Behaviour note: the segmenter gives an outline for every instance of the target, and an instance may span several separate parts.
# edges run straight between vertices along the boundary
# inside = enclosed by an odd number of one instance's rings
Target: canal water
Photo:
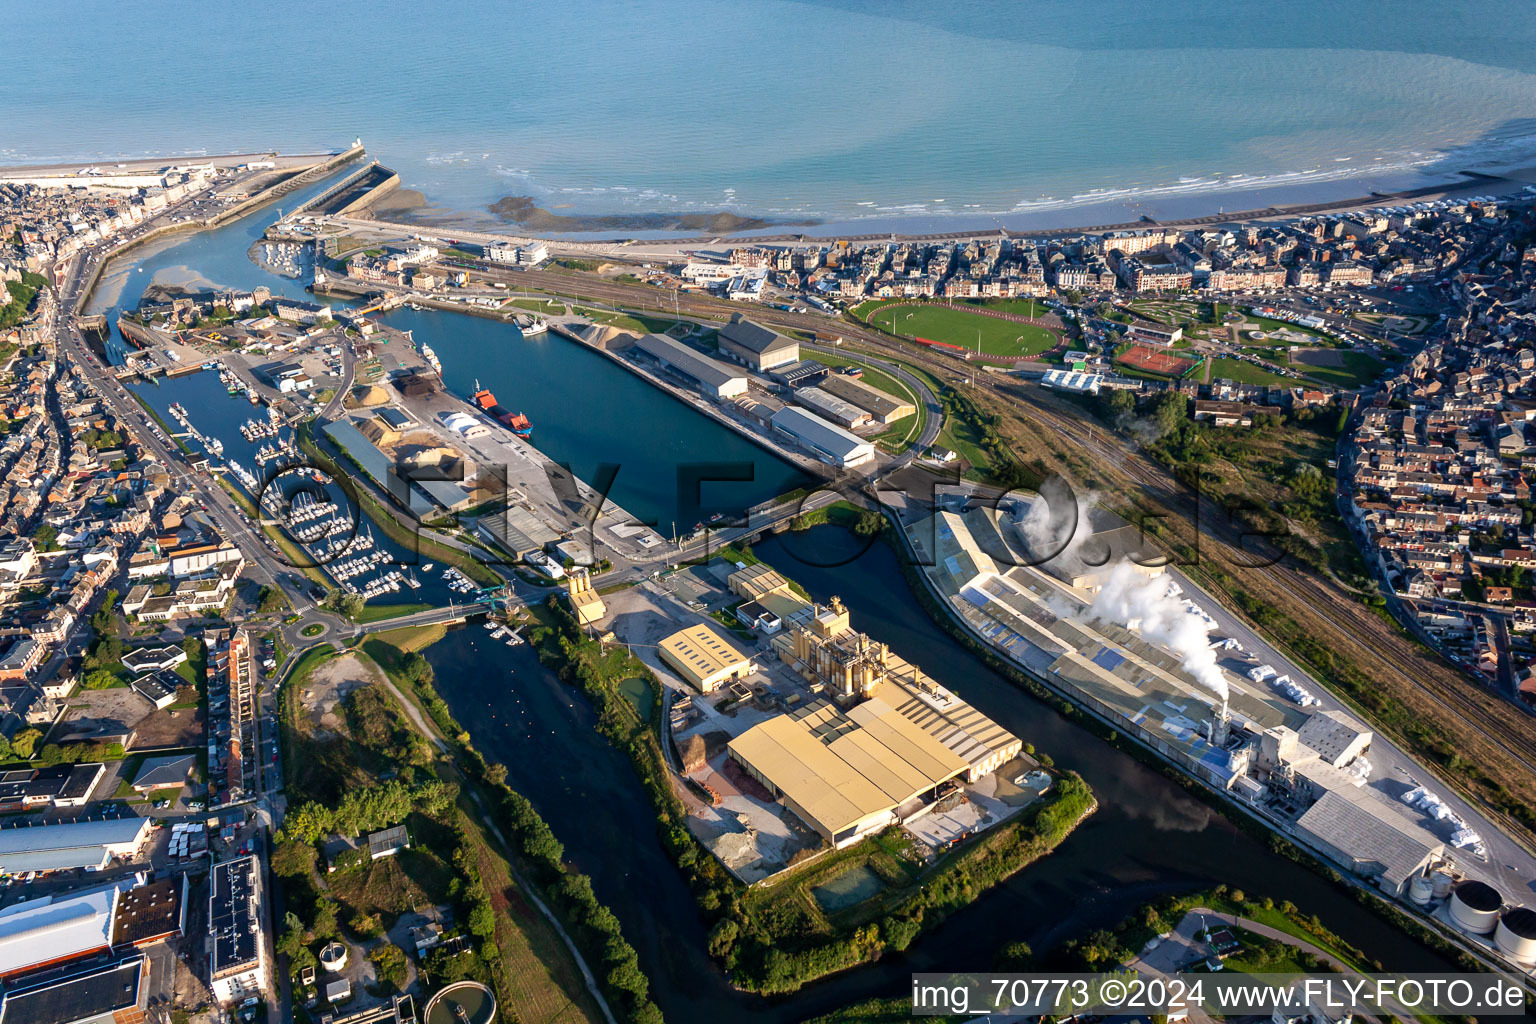
[[[445,386],[468,400],[479,386],[490,389],[503,407],[525,413],[533,423],[533,444],[587,482],[595,481],[603,464],[617,467],[609,499],[666,536],[685,532],[715,512],[736,513],[807,482],[807,476],[796,467],[733,432],[598,353],[551,332],[525,339],[514,326],[482,318],[401,308],[386,315],[385,322],[432,346],[442,363]],[[714,478],[718,481],[690,486],[689,479]]]
[[[892,551],[880,543],[862,552],[841,529],[823,527],[764,540],[754,552],[803,584],[818,601],[838,595],[851,607],[853,623],[917,664],[1066,768],[1078,771],[1092,785],[1102,806],[1056,853],[1019,874],[917,941],[906,953],[810,986],[787,999],[763,999],[734,992],[704,954],[705,929],[688,892],[658,841],[650,806],[625,758],[595,732],[595,715],[585,698],[544,670],[528,647],[504,648],[475,626],[454,632],[425,653],[437,671],[443,695],[485,755],[508,765],[508,783],[534,801],[578,867],[592,876],[598,896],[618,914],[650,977],[659,1004],[673,1024],[729,1020],[795,1021],[872,996],[902,995],[913,971],[988,969],[1002,943],[1022,939],[1038,950],[1117,921],[1151,897],[1225,884],[1255,895],[1293,902],[1394,971],[1448,970],[1448,962],[1366,911],[1306,868],[1278,855],[1193,797],[1174,781],[1072,723],[987,668],[939,629],[912,597]]]

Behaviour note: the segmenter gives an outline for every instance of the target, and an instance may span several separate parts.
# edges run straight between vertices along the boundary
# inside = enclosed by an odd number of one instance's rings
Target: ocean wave
[[[1433,148],[1422,145],[1375,153],[1319,154],[1297,160],[1293,170],[1264,172],[1214,169],[1180,175],[1164,181],[1128,174],[1122,183],[1063,192],[1043,191],[1034,199],[1012,201],[973,194],[949,200],[903,201],[881,197],[829,196],[822,198],[783,195],[781,182],[769,193],[774,199],[753,198],[754,187],[699,184],[697,190],[680,191],[628,185],[551,184],[529,169],[496,165],[495,174],[515,180],[530,194],[601,199],[625,210],[653,211],[663,202],[669,210],[719,209],[722,198],[734,208],[764,217],[812,216],[827,220],[855,220],[928,215],[1006,216],[1107,204],[1134,205],[1163,199],[1277,189],[1370,177],[1370,187],[1380,187],[1377,179],[1398,174],[1409,182],[1415,173],[1442,172],[1447,181],[1455,179],[1457,170],[1523,166],[1536,161],[1536,133],[1512,132],[1505,136],[1487,137],[1473,144]],[[437,158],[446,162],[458,154],[443,154]]]

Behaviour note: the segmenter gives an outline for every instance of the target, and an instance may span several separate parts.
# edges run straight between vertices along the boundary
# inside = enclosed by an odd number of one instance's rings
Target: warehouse
[[[737,314],[719,331],[718,340],[721,353],[760,372],[799,361],[799,345],[795,340],[757,324]]]
[[[70,822],[20,828],[0,829],[0,875],[14,875],[30,871],[45,872],[78,868],[98,870],[108,865],[114,857],[131,857],[137,853],[150,831],[150,822],[147,818],[128,817],[96,821]]]
[[[769,719],[730,741],[728,749],[735,762],[782,800],[785,806],[835,846],[846,846],[901,819],[899,811],[914,812],[941,787],[967,772],[967,762],[881,699],[870,699],[845,712],[820,699],[794,712]]]
[[[723,364],[700,353],[688,346],[663,335],[647,334],[638,341],[635,347],[675,373],[687,378],[705,395],[720,400],[737,397],[746,393],[748,384],[746,376],[728,368]]]
[[[793,399],[816,414],[846,429],[852,429],[868,425],[871,419],[870,414],[862,408],[817,387],[806,387],[795,392]]]
[[[895,398],[885,392],[849,375],[843,374],[830,374],[817,386],[823,391],[866,410],[874,421],[886,425],[915,414],[916,408],[912,403]]]
[[[755,671],[755,665],[706,625],[700,624],[680,630],[661,640],[658,646],[660,656],[665,663],[677,672],[691,685],[703,693],[711,693],[730,680],[743,678]]]
[[[1411,879],[1425,867],[1443,857],[1445,848],[1443,842],[1384,804],[1372,793],[1347,787],[1329,791],[1296,821],[1296,831],[1304,839],[1353,872],[1375,880],[1381,889],[1394,897],[1402,895]]]
[[[813,453],[817,458],[843,468],[850,468],[873,461],[876,452],[873,444],[805,410],[787,406],[772,417],[773,427]]]
[[[126,878],[110,884],[74,893],[43,896],[18,903],[0,910],[0,978],[8,979],[18,974],[104,951],[113,945],[114,919],[120,896],[135,885],[135,878]]]

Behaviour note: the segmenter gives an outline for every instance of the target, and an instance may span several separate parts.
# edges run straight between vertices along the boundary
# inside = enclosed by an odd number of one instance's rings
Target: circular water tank
[[[347,947],[341,943],[333,941],[321,949],[319,956],[320,964],[330,973],[338,973],[346,966],[348,955]]]
[[[1495,889],[1481,881],[1469,880],[1456,887],[1450,901],[1450,916],[1457,926],[1472,934],[1487,934],[1493,931],[1498,923],[1503,901]]]
[[[1495,941],[1499,949],[1512,959],[1523,964],[1536,964],[1536,911],[1519,906],[1506,912],[1497,927]]]
[[[1418,875],[1413,878],[1410,884],[1408,896],[1411,902],[1421,906],[1427,905],[1433,897],[1433,885],[1430,879],[1422,875]]]
[[[1443,900],[1450,894],[1454,885],[1454,879],[1447,871],[1436,871],[1432,877],[1432,887],[1433,897],[1438,900]]]

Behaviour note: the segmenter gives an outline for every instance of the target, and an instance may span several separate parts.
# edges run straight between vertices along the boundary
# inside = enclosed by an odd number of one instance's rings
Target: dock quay
[[[672,382],[614,351],[587,341],[583,329],[594,325],[586,319],[572,314],[541,316],[550,332],[604,356],[678,400],[725,426],[752,443],[819,479],[830,480],[837,476],[834,468],[731,416],[713,402]],[[517,323],[520,315],[527,316],[526,311],[516,308],[489,307],[380,286],[376,281],[363,284],[326,274],[314,287],[315,293],[354,298],[373,296],[396,297],[395,307],[407,303],[434,310],[472,315],[507,323]],[[387,307],[381,304],[375,308],[382,312]]]

